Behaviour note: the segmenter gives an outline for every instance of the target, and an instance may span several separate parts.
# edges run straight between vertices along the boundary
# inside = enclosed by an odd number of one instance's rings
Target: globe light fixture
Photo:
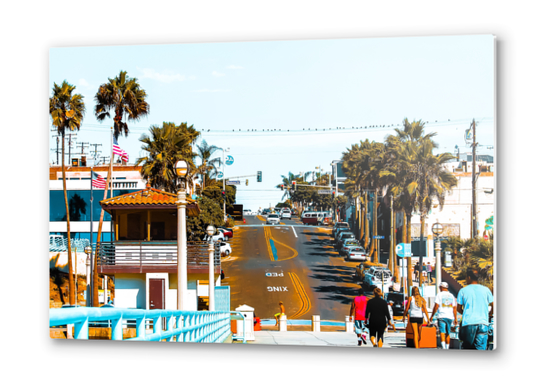
[[[182,178],[186,177],[187,174],[189,170],[189,167],[186,161],[184,160],[180,160],[176,163],[175,167],[177,175]]]

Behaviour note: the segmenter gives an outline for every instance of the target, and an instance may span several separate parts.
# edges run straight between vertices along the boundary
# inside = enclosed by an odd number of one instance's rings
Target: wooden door
[[[165,279],[149,279],[149,309],[165,309]]]

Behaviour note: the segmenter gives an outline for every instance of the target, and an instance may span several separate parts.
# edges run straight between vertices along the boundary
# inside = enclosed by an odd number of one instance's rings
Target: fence
[[[89,324],[93,322],[106,322],[111,324],[111,340],[123,340],[123,328],[128,328],[130,324],[136,328],[136,336],[125,340],[209,343],[220,343],[225,341],[231,333],[230,324],[232,313],[223,311],[193,311],[129,309],[109,308],[78,307],[70,308],[50,309],[50,327],[74,324],[74,339],[89,339]],[[152,330],[147,330],[149,323],[152,323]]]

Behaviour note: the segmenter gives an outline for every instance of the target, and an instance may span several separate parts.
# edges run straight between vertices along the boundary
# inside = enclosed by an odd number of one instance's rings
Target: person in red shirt
[[[363,295],[363,291],[364,290],[360,289],[358,297],[357,295],[352,302],[350,310],[350,321],[354,321],[354,326],[358,339],[358,346],[361,346],[362,343],[367,344],[366,337],[367,339],[367,333],[365,325],[365,314],[367,302],[367,298]]]

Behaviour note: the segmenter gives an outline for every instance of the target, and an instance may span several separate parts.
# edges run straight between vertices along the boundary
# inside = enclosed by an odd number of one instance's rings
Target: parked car
[[[233,238],[233,232],[234,231],[223,228],[218,228],[218,232],[219,230],[224,236],[224,238],[226,241],[232,238]]]
[[[367,288],[372,289],[375,287],[381,287],[383,285],[388,287],[392,285],[392,275],[390,270],[386,267],[382,267],[372,266],[366,271],[365,271],[362,282],[361,281],[362,286],[369,287]]]
[[[250,209],[244,209],[243,211],[243,215],[245,216],[249,216],[253,214],[252,213]]]
[[[274,214],[268,214],[266,220],[266,224],[280,224],[280,218],[278,214],[272,213]]]
[[[321,215],[318,216],[318,225],[330,225],[332,222],[332,218],[330,213],[328,212],[322,212]]]
[[[221,255],[224,254],[227,256],[229,256],[231,253],[232,252],[230,244],[225,242],[221,242],[220,245],[220,251]]]
[[[353,247],[359,247],[361,246],[359,242],[357,240],[353,239],[347,239],[342,245],[340,249],[339,250],[339,255],[346,255],[349,249]]]
[[[346,222],[336,222],[333,227],[332,232],[332,236],[336,236],[337,229],[340,228],[345,228],[349,229],[349,224]]]
[[[348,247],[347,252],[346,250],[346,255],[345,259],[348,260],[359,260],[366,261],[367,259],[367,254],[364,248],[358,245],[359,246]]]
[[[266,216],[271,213],[271,210],[266,208],[267,209],[263,209],[261,214],[262,216]]]
[[[392,309],[393,311],[393,315],[396,316],[400,316],[404,314],[405,304],[406,299],[407,299],[404,293],[398,292],[390,292],[386,294],[385,293],[385,297],[386,301],[393,301]]]
[[[371,262],[364,262],[362,263],[361,263],[357,266],[355,271],[354,280],[360,282],[364,279],[365,272],[369,270],[371,267],[375,266],[382,267],[386,267],[386,265],[384,264],[379,264],[381,263],[376,264]]]
[[[281,211],[281,218],[287,218],[291,219],[292,216],[291,213],[290,209],[286,208]]]
[[[351,232],[350,232],[344,231],[346,232],[341,232],[337,238],[336,239],[336,248],[339,249],[341,248],[343,242],[347,239],[354,239],[355,241],[355,235]]]
[[[351,232],[349,228],[350,227],[338,227],[336,231],[334,236],[335,242],[336,242],[341,233],[346,232]]]

